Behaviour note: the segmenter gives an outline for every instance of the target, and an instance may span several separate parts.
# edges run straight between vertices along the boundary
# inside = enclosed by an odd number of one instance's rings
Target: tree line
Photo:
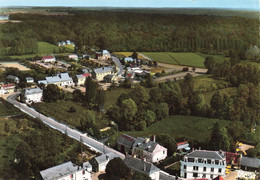
[[[232,49],[243,54],[248,48],[250,44],[257,44],[258,30],[258,20],[241,17],[226,17],[214,16],[177,14],[171,13],[156,13],[136,12],[100,11],[85,11],[80,13],[74,12],[69,15],[54,15],[20,14],[12,14],[9,18],[23,21],[20,23],[8,23],[1,25],[1,31],[5,34],[0,41],[2,47],[12,47],[15,39],[19,37],[23,42],[27,39],[36,39],[39,41],[45,41],[54,44],[65,39],[73,40],[76,43],[77,49],[86,49],[86,47],[96,47],[113,51],[178,51],[187,52],[195,51],[209,53],[222,53],[228,50]],[[18,42],[19,48],[16,53],[23,53],[28,52],[28,47],[23,43]]]

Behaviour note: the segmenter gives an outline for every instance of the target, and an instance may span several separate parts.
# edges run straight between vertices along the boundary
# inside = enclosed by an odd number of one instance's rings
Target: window
[[[203,171],[206,171],[207,168],[205,167],[203,167]]]
[[[210,178],[213,179],[213,175],[210,175]]]
[[[198,166],[193,166],[193,170],[198,171]]]
[[[198,173],[193,173],[193,177],[198,177]]]
[[[211,168],[211,172],[214,172],[214,168]]]
[[[73,174],[72,175],[71,173],[70,178],[73,178]]]
[[[221,167],[220,169],[219,167],[218,172],[221,173],[222,171]]]
[[[83,176],[85,174],[85,170],[83,170],[82,172]]]
[[[203,174],[202,178],[206,178],[206,174]]]
[[[187,178],[187,173],[184,173],[184,178]]]
[[[183,169],[186,169],[186,165],[184,165]]]

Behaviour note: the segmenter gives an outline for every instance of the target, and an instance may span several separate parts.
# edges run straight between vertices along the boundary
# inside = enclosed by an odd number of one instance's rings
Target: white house
[[[46,80],[42,80],[38,81],[38,84],[42,84],[41,83],[46,85],[51,84],[55,84],[61,87],[72,86],[74,85],[73,80],[69,75],[68,73],[62,73],[58,74],[54,76],[52,76],[46,77]]]
[[[43,93],[43,90],[39,88],[34,88],[30,89],[23,89],[21,93],[21,100],[26,103],[31,104],[29,103],[34,103],[41,102]]]
[[[137,171],[147,175],[153,180],[159,180],[160,178],[160,169],[153,165],[152,163],[144,161],[140,159],[135,158],[128,156],[124,159],[125,164],[130,168]]]
[[[100,68],[94,69],[95,77],[97,81],[103,81],[103,80],[105,76],[110,74],[114,74],[114,69],[111,67],[104,67]]]
[[[224,153],[216,151],[198,150],[196,150],[186,155],[181,162],[181,168],[180,174],[181,178],[189,179],[204,178],[212,179],[220,175],[221,176],[225,176],[225,174],[226,162]]]
[[[56,59],[54,56],[44,56],[42,59],[43,62],[46,63],[53,63],[57,60]]]
[[[84,85],[85,84],[86,78],[90,76],[90,73],[86,73],[84,74],[76,75],[76,81],[77,85]]]
[[[125,57],[124,60],[126,62],[131,62],[135,60],[131,57]]]
[[[102,60],[107,60],[111,58],[111,57],[110,53],[106,50],[102,50],[101,52],[101,56],[98,58]]]
[[[100,156],[93,158],[90,162],[92,165],[94,173],[95,172],[105,171],[107,165],[109,161],[117,157],[121,157],[116,154],[112,152],[109,152],[111,153],[104,154]]]
[[[144,159],[149,162],[156,163],[154,162],[158,162],[166,158],[167,156],[167,149],[154,141],[150,141],[150,139],[149,138],[143,139],[145,138],[138,137],[135,141],[133,145],[132,151],[132,155],[136,157]]]
[[[12,75],[8,75],[7,77],[7,81],[17,83],[17,85],[20,81],[20,79],[16,76]]]
[[[11,93],[15,91],[15,84],[2,84],[0,87],[0,94],[4,94]]]
[[[31,77],[26,77],[26,83],[34,83],[34,79]]]
[[[54,167],[52,167],[42,171],[40,171],[40,175],[41,175],[43,180],[91,180],[91,174],[90,167],[88,166],[92,166],[88,163],[83,164],[83,166],[77,166],[70,161],[63,164],[58,165]]]

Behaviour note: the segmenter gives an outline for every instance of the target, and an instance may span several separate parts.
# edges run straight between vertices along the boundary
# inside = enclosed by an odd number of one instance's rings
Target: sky
[[[173,8],[218,8],[244,9],[259,10],[259,0],[0,0],[0,7],[13,6],[59,6],[76,7],[80,6],[91,7],[141,7],[160,8],[164,7]]]

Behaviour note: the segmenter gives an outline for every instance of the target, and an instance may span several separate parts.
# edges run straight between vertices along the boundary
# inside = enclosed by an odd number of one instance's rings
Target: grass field
[[[80,103],[77,103],[73,101],[69,101],[61,100],[60,101],[49,103],[39,103],[34,105],[33,107],[44,114],[53,118],[60,122],[64,123],[72,127],[80,127],[80,121],[81,119],[85,119],[86,113],[88,109]],[[96,117],[96,124],[98,128],[103,128],[107,126],[108,122],[107,122],[104,120],[97,120],[98,114],[97,112]],[[76,110],[76,112],[69,112],[70,107],[74,107]]]
[[[39,41],[38,44],[38,53],[36,54],[32,54],[16,56],[17,55],[13,56],[9,56],[12,58],[24,59],[28,58],[32,58],[36,56],[36,55],[43,56],[51,54],[65,55],[69,54],[69,53],[74,51],[74,48],[73,47],[68,45],[68,46],[64,47],[68,49],[69,52],[67,52],[67,53],[53,53],[54,49],[57,52],[58,52],[59,48],[58,46],[45,42],[41,41]]]
[[[113,52],[113,54],[118,55],[120,58],[127,57],[131,56],[133,53],[134,52]],[[143,59],[143,57],[139,55],[138,56],[139,59]]]
[[[209,140],[210,136],[211,130],[215,122],[219,121],[222,126],[226,126],[228,125],[230,121],[224,120],[215,119],[203,118],[205,117],[185,116],[177,115],[175,116],[170,116],[161,121],[159,121],[154,124],[150,126],[144,131],[130,131],[122,132],[130,135],[134,137],[151,137],[151,135],[156,135],[164,133],[169,135],[173,138],[183,136],[198,140],[201,142],[206,142]],[[115,143],[116,136],[115,134],[113,138],[112,136],[110,140],[109,140],[111,144]]]
[[[11,104],[10,104],[1,98],[0,99],[0,117],[10,116],[15,115],[19,113],[17,109]]]
[[[123,93],[127,93],[131,91],[131,89],[115,88],[117,89],[113,89],[111,90],[105,91],[106,94],[104,107],[107,109],[111,106],[115,104],[116,104],[117,98]]]

